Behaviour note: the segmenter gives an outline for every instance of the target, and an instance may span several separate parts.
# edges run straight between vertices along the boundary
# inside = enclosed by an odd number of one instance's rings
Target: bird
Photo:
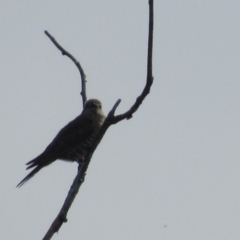
[[[80,115],[71,121],[64,127],[60,130],[56,136],[52,141],[41,154],[32,160],[26,163],[27,167],[26,169],[34,168],[16,187],[20,187],[24,184],[43,168],[47,166],[57,160],[57,159],[66,161],[82,163],[84,162],[84,158],[95,137],[97,133],[104,121],[106,117],[102,110],[102,105],[100,101],[96,99],[89,99],[85,104],[83,110]]]

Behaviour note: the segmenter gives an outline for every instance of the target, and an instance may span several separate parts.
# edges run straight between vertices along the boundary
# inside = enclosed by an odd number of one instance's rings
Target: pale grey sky
[[[174,240],[240,240],[240,147],[240,95],[240,0],[171,0],[165,1],[155,0],[154,56],[153,63],[154,84],[150,94],[139,110],[130,121],[124,121],[110,128],[94,155],[85,181],[68,215],[68,221],[52,239],[90,240],[94,239],[115,240],[129,239]],[[72,62],[58,51],[44,34],[47,29],[60,43],[80,61],[87,75],[87,92],[89,98],[96,97],[102,101],[105,114],[109,111],[118,98],[123,99],[116,113],[122,113],[130,106],[145,84],[147,47],[148,0],[95,1],[44,1],[1,1],[0,16],[1,47],[0,62],[0,88],[1,134],[0,143],[2,147],[0,176],[1,196],[0,239],[19,240],[41,239],[54,219],[64,200],[77,170],[77,164],[58,161],[44,169],[19,190],[14,187],[27,174],[24,164],[41,153],[61,128],[81,112],[80,83],[79,73]]]

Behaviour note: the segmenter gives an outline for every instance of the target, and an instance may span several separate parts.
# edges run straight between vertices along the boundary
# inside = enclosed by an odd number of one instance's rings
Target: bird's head
[[[88,118],[91,118],[98,121],[102,124],[105,118],[106,118],[102,110],[102,105],[100,101],[96,99],[91,99],[86,102],[83,110],[83,114],[87,115]]]
[[[100,101],[96,99],[91,99],[89,100],[85,103],[84,110],[89,109],[96,110],[100,110],[102,109],[102,105]]]

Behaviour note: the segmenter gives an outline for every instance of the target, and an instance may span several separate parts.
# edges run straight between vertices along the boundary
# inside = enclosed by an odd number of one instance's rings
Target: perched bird
[[[69,123],[63,128],[59,132],[53,140],[41,154],[26,164],[28,165],[27,169],[34,168],[16,187],[20,187],[27,181],[31,178],[39,171],[44,167],[52,163],[58,159],[72,162],[76,161],[80,163],[83,162],[88,149],[91,145],[93,140],[95,137],[97,132],[103,123],[106,118],[102,110],[101,102],[96,99],[92,99],[87,101],[81,114]]]

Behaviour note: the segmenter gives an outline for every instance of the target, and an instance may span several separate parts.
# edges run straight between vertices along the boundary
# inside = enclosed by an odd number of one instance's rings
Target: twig
[[[81,94],[83,103],[83,108],[87,100],[86,91],[86,76],[83,69],[78,61],[67,51],[61,46],[49,32],[45,30],[44,32],[50,39],[53,43],[62,53],[62,55],[65,55],[71,59],[77,67],[80,73],[82,86],[82,90],[80,94]]]

